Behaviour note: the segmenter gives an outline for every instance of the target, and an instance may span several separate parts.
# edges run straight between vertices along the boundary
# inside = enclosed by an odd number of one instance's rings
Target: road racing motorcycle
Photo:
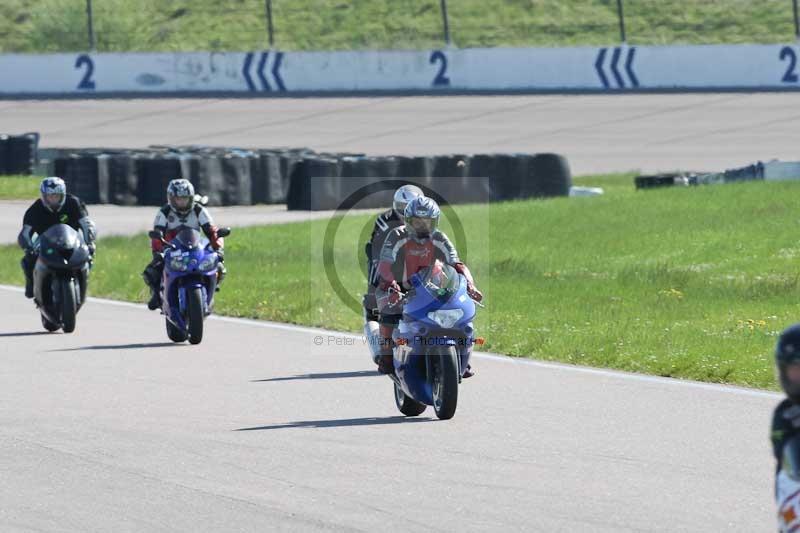
[[[202,342],[205,318],[212,313],[215,293],[218,285],[218,272],[219,256],[213,249],[207,238],[194,228],[179,228],[174,240],[165,241],[162,231],[156,230],[149,232],[150,238],[159,240],[165,245],[164,266],[161,288],[162,313],[165,317],[167,336],[174,342],[184,342],[188,339],[191,344],[198,344]],[[225,237],[231,234],[230,228],[223,228],[218,231],[219,237]]]
[[[34,300],[40,312],[43,326],[48,331],[53,332],[63,328],[64,333],[72,333],[76,327],[76,316],[86,299],[92,256],[89,246],[85,242],[82,233],[65,224],[59,224],[51,227],[38,237],[36,245],[40,251],[34,268]]]
[[[422,415],[428,405],[432,405],[438,419],[451,419],[456,411],[460,383],[469,363],[473,347],[477,340],[472,322],[476,313],[476,303],[468,296],[466,279],[451,266],[437,260],[434,264],[413,275],[410,280],[411,289],[402,296],[403,316],[393,334],[393,358],[395,373],[389,376],[394,383],[395,403],[400,412],[408,416]],[[378,349],[377,324],[365,325],[374,360]]]

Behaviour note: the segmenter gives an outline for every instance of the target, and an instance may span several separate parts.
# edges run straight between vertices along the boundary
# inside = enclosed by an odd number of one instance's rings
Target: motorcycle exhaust
[[[370,350],[374,364],[378,364],[380,360],[380,346],[381,338],[379,332],[379,324],[375,321],[367,321],[364,327],[364,331]]]

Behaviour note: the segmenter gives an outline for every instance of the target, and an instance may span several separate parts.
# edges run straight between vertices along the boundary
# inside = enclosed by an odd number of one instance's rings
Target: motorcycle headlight
[[[187,266],[182,257],[178,256],[179,257],[174,257],[170,259],[169,265],[171,270],[176,271],[183,271],[187,270]]]
[[[213,269],[216,265],[216,257],[212,255],[200,262],[198,269],[202,271],[208,271]]]
[[[448,310],[439,310],[430,312],[427,314],[428,318],[444,328],[451,328],[464,316],[463,310],[459,309],[452,309]]]

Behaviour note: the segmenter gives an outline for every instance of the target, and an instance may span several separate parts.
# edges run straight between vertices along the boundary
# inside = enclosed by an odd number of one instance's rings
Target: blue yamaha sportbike
[[[415,274],[410,280],[412,287],[404,296],[403,317],[393,334],[395,375],[390,376],[394,382],[395,399],[398,409],[407,416],[417,416],[425,410],[427,405],[432,405],[439,420],[453,418],[457,406],[459,385],[470,358],[475,340],[472,321],[475,315],[476,303],[467,295],[466,280],[454,268],[437,260],[433,265]]]
[[[215,292],[217,288],[219,258],[207,239],[197,230],[192,228],[181,228],[171,242],[164,241],[162,233],[158,230],[149,232],[149,236],[154,239],[160,239],[167,248],[164,257],[165,263],[161,287],[162,313],[166,318],[166,328],[168,337],[175,342],[183,342],[188,339],[191,344],[198,344],[202,341],[204,320],[212,312]],[[224,237],[230,234],[229,227],[218,230],[219,237]]]

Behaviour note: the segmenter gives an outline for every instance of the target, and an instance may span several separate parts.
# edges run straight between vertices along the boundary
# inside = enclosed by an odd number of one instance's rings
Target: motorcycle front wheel
[[[64,280],[61,284],[61,306],[62,328],[65,333],[71,333],[75,330],[77,309],[75,285],[74,280]]]
[[[455,415],[458,399],[458,366],[456,348],[452,346],[435,346],[427,354],[431,359],[432,374],[430,378],[432,387],[433,405],[437,417],[442,420],[450,419]]]
[[[198,344],[202,342],[203,334],[204,311],[202,289],[200,288],[195,288],[187,293],[187,299],[189,315],[189,340],[191,344]]]

